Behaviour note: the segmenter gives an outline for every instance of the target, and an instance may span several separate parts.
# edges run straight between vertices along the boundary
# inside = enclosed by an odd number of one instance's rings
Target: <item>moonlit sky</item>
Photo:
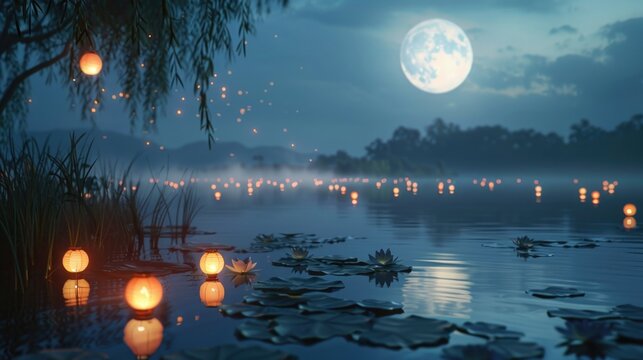
[[[594,123],[609,128],[643,110],[643,3],[639,0],[606,1],[602,0],[473,0],[465,1],[431,0],[406,1],[366,0],[292,0],[288,9],[271,13],[257,23],[257,35],[249,40],[247,56],[229,65],[222,61],[219,66],[219,85],[228,86],[230,106],[218,99],[212,107],[216,122],[217,138],[222,141],[238,141],[249,146],[266,145],[295,146],[297,150],[308,152],[318,149],[326,154],[343,148],[354,154],[361,154],[365,145],[377,137],[388,138],[399,125],[422,128],[438,117],[465,127],[486,124],[499,124],[513,129],[526,127],[566,134],[571,123],[587,117]],[[420,91],[408,82],[401,70],[399,59],[400,46],[406,32],[419,22],[436,17],[454,22],[465,30],[473,45],[474,63],[468,79],[458,88],[447,94],[430,94]],[[135,135],[171,148],[206,139],[199,129],[196,101],[189,88],[176,90],[169,99],[166,114],[157,119],[158,133],[142,135],[140,122],[134,130]],[[32,103],[28,117],[29,130],[74,129],[92,126],[91,122],[81,122],[78,111],[70,108],[66,92],[60,85],[46,85],[43,77],[32,78]],[[94,118],[99,129],[130,133],[129,118],[119,100],[106,99],[104,108]],[[107,81],[107,97],[120,91]],[[239,109],[251,104],[252,110],[240,117]],[[236,96],[238,90],[248,91],[248,95]]]

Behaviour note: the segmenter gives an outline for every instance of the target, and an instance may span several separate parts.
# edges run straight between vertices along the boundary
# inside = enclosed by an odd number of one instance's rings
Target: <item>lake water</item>
[[[567,179],[540,180],[543,190],[540,200],[535,197],[533,178],[517,184],[514,178],[507,178],[491,192],[468,179],[456,179],[456,194],[438,194],[435,180],[421,180],[416,195],[400,186],[400,197],[393,197],[391,180],[378,191],[373,180],[368,184],[345,183],[349,191],[359,191],[359,202],[352,206],[349,196],[327,190],[327,183],[317,188],[308,180],[295,189],[259,188],[250,198],[244,188],[224,190],[221,201],[215,201],[206,185],[201,185],[203,209],[196,220],[198,229],[216,231],[216,235],[196,235],[189,241],[225,243],[244,248],[259,233],[303,232],[316,234],[321,238],[350,235],[357,238],[338,244],[329,244],[310,250],[315,256],[337,254],[365,259],[378,248],[390,248],[403,264],[414,267],[410,274],[401,274],[389,284],[377,282],[365,276],[325,277],[345,282],[345,288],[331,295],[356,300],[370,298],[400,302],[404,305],[404,316],[413,314],[461,323],[468,321],[484,321],[502,324],[525,333],[524,340],[538,343],[546,348],[546,358],[564,358],[565,347],[556,347],[563,339],[554,327],[564,325],[564,320],[547,317],[546,311],[560,307],[605,310],[620,304],[643,305],[643,238],[640,229],[626,231],[623,227],[623,204],[631,202],[643,206],[643,189],[641,180],[621,179],[613,195],[602,191],[600,179],[582,180],[578,185]],[[87,305],[66,307],[62,298],[63,279],[52,280],[50,295],[39,308],[28,311],[18,319],[2,319],[2,356],[7,357],[44,348],[77,347],[105,352],[112,358],[122,359],[135,357],[123,340],[123,329],[132,315],[123,298],[124,281],[103,279],[89,274],[86,278],[91,287]],[[250,344],[277,348],[305,358],[351,359],[357,356],[371,359],[408,358],[439,358],[443,347],[399,351],[362,346],[338,337],[312,346],[295,345],[276,346],[260,342],[236,339],[234,330],[243,320],[223,317],[216,308],[204,307],[198,293],[204,277],[197,271],[161,277],[165,296],[154,314],[163,325],[163,341],[153,357],[179,350],[228,343]],[[521,259],[513,249],[481,246],[491,243],[511,246],[511,239],[524,235],[540,240],[572,240],[591,239],[601,241],[596,249],[545,247],[551,257]],[[272,266],[271,261],[285,255],[286,249],[249,255],[258,263],[256,281],[273,277],[309,276],[293,274],[290,268]],[[553,285],[576,288],[587,293],[584,297],[548,300],[527,295],[524,291]],[[236,304],[252,291],[250,284],[236,286],[225,269],[220,278],[225,289],[224,304]],[[200,255],[165,250],[160,253],[166,261],[197,263]],[[592,205],[590,195],[585,203],[579,202],[578,189],[601,190],[600,204]],[[483,343],[482,339],[453,332],[449,344]],[[223,252],[227,261],[240,254]]]

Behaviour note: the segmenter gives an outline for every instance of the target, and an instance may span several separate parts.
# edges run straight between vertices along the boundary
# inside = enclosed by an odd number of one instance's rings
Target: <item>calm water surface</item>
[[[578,186],[569,181],[541,181],[544,195],[538,203],[531,182],[503,184],[491,192],[466,180],[458,181],[455,195],[438,195],[434,181],[420,181],[419,192],[415,195],[402,190],[399,198],[393,198],[390,182],[377,192],[373,184],[346,186],[360,192],[359,204],[352,206],[348,197],[308,183],[294,190],[260,189],[250,198],[243,189],[226,190],[221,201],[214,201],[203,184],[203,209],[195,224],[201,229],[216,231],[216,235],[196,236],[189,241],[226,243],[240,247],[247,246],[257,233],[305,232],[324,237],[345,236],[366,237],[313,249],[313,255],[337,254],[362,258],[380,248],[391,248],[402,263],[413,266],[411,274],[401,274],[389,284],[379,283],[364,276],[328,278],[343,280],[347,288],[331,295],[357,300],[367,298],[397,301],[404,304],[404,316],[414,314],[462,323],[469,320],[499,323],[526,334],[524,339],[546,346],[546,358],[564,358],[564,348],[555,346],[563,340],[554,328],[563,324],[561,319],[547,318],[546,310],[560,307],[606,310],[615,305],[629,303],[643,306],[643,240],[640,230],[624,231],[622,207],[627,202],[637,203],[643,211],[643,189],[641,181],[622,181],[612,196],[602,191],[599,206],[578,201]],[[91,290],[87,306],[65,307],[61,292],[63,278],[50,283],[51,295],[41,306],[19,319],[2,319],[3,353],[4,357],[50,347],[78,347],[102,351],[114,358],[134,358],[123,340],[123,328],[132,315],[122,297],[125,281],[105,279],[87,275]],[[197,271],[163,277],[164,298],[154,314],[163,323],[163,342],[153,357],[183,349],[238,342],[233,333],[242,320],[223,317],[216,308],[207,308],[200,302],[199,289],[204,277]],[[339,338],[311,346],[290,345],[277,347],[305,358],[326,358],[331,352],[334,359],[349,359],[359,355],[375,359],[404,358],[440,358],[441,348],[400,351],[364,347]],[[577,240],[586,238],[606,241],[594,249],[545,248],[553,257],[522,259],[512,249],[488,248],[480,245],[493,242],[510,244],[512,238],[524,235],[541,240]],[[538,299],[525,294],[525,290],[553,285],[577,288],[587,293],[585,297],[556,300]],[[257,281],[273,276],[297,276],[289,268],[273,267],[270,262],[285,255],[285,251],[250,255],[258,264]],[[238,303],[252,290],[250,285],[236,286],[225,270],[220,278],[225,288],[224,304]],[[196,263],[200,255],[161,250],[161,256],[168,261]],[[478,338],[452,333],[450,344],[483,342]],[[590,190],[600,189],[600,181],[580,183]],[[252,341],[241,341],[245,344],[273,345]],[[238,254],[223,253],[227,261]]]

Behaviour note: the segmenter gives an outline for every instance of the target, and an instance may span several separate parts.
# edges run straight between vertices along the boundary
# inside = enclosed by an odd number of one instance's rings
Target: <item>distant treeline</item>
[[[397,128],[389,140],[376,139],[367,146],[365,156],[353,157],[343,150],[333,155],[320,155],[314,165],[316,169],[334,171],[338,173],[375,173],[379,174],[406,173],[439,174],[447,170],[456,171],[479,169],[510,170],[515,169],[576,167],[576,168],[597,166],[616,168],[643,166],[643,114],[637,114],[627,121],[620,123],[611,131],[592,125],[586,118],[572,125],[567,139],[556,133],[542,133],[532,129],[525,129],[513,131],[501,126],[480,126],[464,129],[457,125],[438,119],[424,129],[424,133],[417,129],[402,127]]]

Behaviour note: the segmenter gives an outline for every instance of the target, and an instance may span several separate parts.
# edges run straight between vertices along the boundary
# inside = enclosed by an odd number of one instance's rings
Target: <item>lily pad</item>
[[[399,264],[392,264],[388,265],[375,265],[371,268],[376,271],[383,272],[402,272],[407,273],[412,271],[412,267]]]
[[[643,343],[643,323],[630,321],[626,321],[619,324],[615,327],[616,334],[620,340]]]
[[[209,348],[185,350],[171,354],[165,355],[160,358],[163,360],[251,360],[255,359],[270,360],[293,360],[297,357],[281,351],[254,346],[224,345]]]
[[[366,263],[361,261],[354,257],[346,257],[338,255],[328,256],[318,257],[312,258],[312,260],[323,263],[329,264],[348,265],[346,264],[361,265],[365,265]]]
[[[545,353],[544,347],[532,342],[524,342],[517,340],[495,340],[487,344],[487,346],[492,352],[496,354],[502,359],[528,359],[543,358]]]
[[[357,306],[354,301],[326,296],[326,297],[315,299],[308,302],[304,304],[300,304],[299,307],[300,309],[308,311],[324,311],[342,309],[348,308]]]
[[[275,322],[255,319],[251,319],[245,321],[238,326],[235,333],[241,338],[247,339],[258,340],[268,342],[275,344],[284,344],[293,343],[294,341],[285,337],[281,337],[273,332],[274,323]]]
[[[233,317],[256,318],[273,318],[278,316],[291,315],[295,315],[299,313],[296,309],[285,307],[272,307],[243,304],[237,304],[229,305],[225,304],[220,306],[219,307],[219,311],[227,316]]]
[[[474,345],[457,345],[448,347],[443,349],[443,358],[447,360],[469,360],[473,359],[482,360],[499,360],[498,355],[493,352],[486,344],[476,344]]]
[[[432,319],[413,315],[406,318],[379,318],[375,320],[371,329],[359,333],[353,334],[352,339],[358,343],[373,346],[379,346],[393,349],[427,347],[437,346],[448,342],[449,336],[454,328],[452,324],[442,320]]]
[[[371,318],[367,316],[338,313],[322,313],[303,316],[284,316],[280,317],[275,320],[276,324],[273,331],[279,336],[296,339],[301,342],[306,343],[316,342],[339,336],[348,336],[358,331],[368,328]]]
[[[554,286],[551,286],[543,289],[533,289],[526,291],[526,293],[536,297],[551,299],[553,298],[576,297],[580,297],[586,294],[574,288],[570,288]]]
[[[643,321],[643,307],[636,306],[634,305],[627,304],[621,305],[615,307],[612,311],[618,314],[622,317],[629,320],[638,321]]]
[[[560,309],[546,311],[549,317],[559,317],[568,320],[602,320],[615,319],[619,318],[619,315],[611,312],[606,312],[591,310],[583,310],[563,308],[558,308]]]
[[[504,339],[506,340],[495,340],[483,345],[457,345],[446,348],[443,351],[444,357],[449,360],[469,360],[473,359],[490,360],[504,360],[535,359],[544,357],[544,348],[537,344],[528,342],[523,342],[516,340]]]
[[[363,275],[368,275],[373,273],[374,269],[366,265],[346,265],[340,266],[325,264],[318,264],[316,265],[309,265],[307,268],[307,272],[311,275],[327,275],[340,276]]]
[[[139,273],[147,273],[156,276],[163,276],[185,272],[189,272],[193,270],[192,266],[185,264],[180,264],[158,261],[153,261],[136,260],[132,261],[124,261],[114,262],[104,265],[101,272],[106,275],[119,278],[128,278]]]
[[[267,293],[260,292],[256,292],[244,297],[244,302],[250,304],[258,304],[263,306],[278,307],[296,307],[298,305],[324,296],[321,294],[313,294],[302,296],[296,296],[285,294],[266,292]]]
[[[319,277],[303,278],[295,278],[285,279],[278,277],[273,277],[265,281],[259,281],[254,284],[254,289],[257,290],[269,292],[279,292],[289,294],[302,294],[307,292],[318,291],[329,292],[338,290],[344,288],[343,282],[339,281],[327,281]]]
[[[507,330],[506,326],[498,324],[483,322],[466,322],[460,326],[457,326],[458,331],[474,336],[480,337],[491,340],[498,339],[518,339],[525,335],[522,332]]]
[[[41,351],[37,353],[29,354],[14,358],[17,360],[85,360],[108,359],[108,355],[101,353],[88,351],[81,349],[72,348],[70,349],[50,349]]]
[[[403,313],[403,305],[399,303],[391,301],[387,301],[372,299],[366,299],[358,302],[357,303],[358,306],[365,309],[377,314],[384,314]]]

